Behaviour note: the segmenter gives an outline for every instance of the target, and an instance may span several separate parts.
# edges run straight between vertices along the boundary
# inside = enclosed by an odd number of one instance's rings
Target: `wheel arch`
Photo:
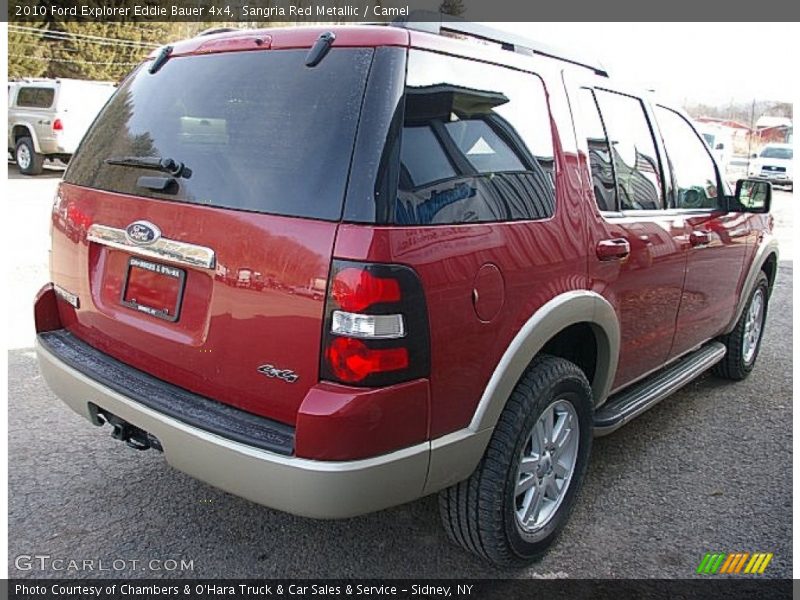
[[[593,376],[590,380],[596,407],[603,403],[607,397],[616,373],[620,343],[620,334],[618,318],[612,305],[599,294],[586,290],[576,290],[556,296],[535,312],[518,331],[498,363],[483,393],[469,426],[432,441],[428,474],[423,494],[441,490],[467,478],[474,471],[485,451],[499,418],[513,390],[534,358],[562,333],[577,325],[591,330],[595,346],[595,362]]]
[[[12,125],[11,130],[14,147],[15,148],[20,138],[25,137],[30,137],[33,143],[34,149],[37,153],[40,152],[40,145],[34,129],[24,122],[17,122]]]
[[[749,270],[742,286],[733,318],[722,333],[727,335],[734,329],[742,314],[756,283],[759,272],[763,272],[767,275],[769,282],[770,295],[777,275],[779,255],[778,242],[772,234],[765,234],[757,249]]]
[[[584,327],[591,331],[594,342],[594,362],[592,371],[586,374],[592,386],[595,406],[601,405],[608,395],[616,373],[620,343],[620,331],[617,316],[611,304],[599,294],[585,290],[576,290],[556,296],[536,311],[520,329],[501,358],[484,391],[469,427],[473,432],[494,427],[512,391],[533,359],[558,337],[576,326]]]

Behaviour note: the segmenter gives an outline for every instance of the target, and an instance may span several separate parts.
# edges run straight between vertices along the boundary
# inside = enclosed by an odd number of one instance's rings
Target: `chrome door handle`
[[[626,238],[615,238],[600,241],[596,247],[596,254],[600,261],[604,261],[621,260],[629,256],[630,252],[630,244]]]
[[[690,245],[694,248],[702,248],[707,246],[710,244],[712,237],[710,232],[704,231],[692,231],[689,237]]]

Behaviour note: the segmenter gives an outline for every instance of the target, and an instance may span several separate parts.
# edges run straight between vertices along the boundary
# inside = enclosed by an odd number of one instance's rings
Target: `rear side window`
[[[21,87],[18,92],[17,99],[17,106],[35,108],[50,108],[54,102],[55,91],[53,88],[37,87]]]
[[[64,179],[70,183],[114,192],[249,211],[332,220],[340,218],[361,103],[373,50],[360,48],[333,49],[317,66],[310,68],[303,63],[309,50],[276,50],[215,54],[172,58],[154,75],[143,66],[118,89],[86,136]],[[108,164],[108,160],[128,157],[169,158],[184,164],[191,172],[163,191],[142,186],[142,176],[166,178],[170,176],[145,168]]]
[[[619,206],[620,210],[654,210],[663,208],[662,180],[659,163],[651,128],[641,100],[637,98],[604,90],[595,90],[596,96],[610,144],[617,182]]]
[[[543,82],[537,76],[501,67],[419,50],[410,50],[405,95],[405,110],[400,145],[399,189],[395,206],[394,222],[404,225],[448,224],[536,219],[552,216],[555,204],[553,139]]]

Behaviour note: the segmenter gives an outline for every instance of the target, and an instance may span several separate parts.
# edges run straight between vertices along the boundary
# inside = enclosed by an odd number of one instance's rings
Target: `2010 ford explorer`
[[[566,522],[586,472],[593,436],[612,432],[709,368],[726,379],[743,379],[755,366],[777,265],[768,182],[743,180],[731,192],[702,139],[681,111],[617,83],[594,61],[465,23],[408,23],[391,26],[359,26],[226,32],[202,36],[161,49],[126,79],[86,136],[61,185],[52,212],[52,283],[42,289],[35,303],[39,364],[51,388],[75,411],[137,449],[160,449],[171,465],[210,484],[276,509],[318,518],[350,517],[438,493],[444,525],[455,542],[498,565],[525,564],[546,550]]]

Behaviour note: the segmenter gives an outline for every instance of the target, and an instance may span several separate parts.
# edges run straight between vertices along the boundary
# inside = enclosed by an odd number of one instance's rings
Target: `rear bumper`
[[[413,500],[455,481],[449,481],[454,475],[463,477],[469,474],[479,458],[487,435],[463,435],[444,442],[426,442],[372,458],[348,461],[318,461],[283,455],[224,437],[192,425],[145,405],[86,375],[68,364],[37,338],[36,350],[42,374],[50,387],[71,409],[93,422],[90,403],[157,437],[168,463],[177,469],[223,490],[273,508],[298,515],[317,518],[343,518],[371,512]],[[447,469],[450,475],[437,482],[426,482],[432,453],[448,457],[458,448],[472,451],[460,452],[459,469]]]

